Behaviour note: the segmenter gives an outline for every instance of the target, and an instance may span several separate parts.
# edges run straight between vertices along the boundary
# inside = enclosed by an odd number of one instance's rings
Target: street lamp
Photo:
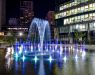
[[[18,35],[20,36],[23,36],[23,33],[21,32],[20,31]]]

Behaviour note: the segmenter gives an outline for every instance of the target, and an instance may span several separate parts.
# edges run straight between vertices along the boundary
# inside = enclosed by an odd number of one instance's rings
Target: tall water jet
[[[37,39],[39,39],[40,49],[42,52],[43,50],[43,42],[46,41],[44,42],[48,41],[46,42],[50,41],[51,37],[50,31],[49,22],[47,20],[37,19],[39,18],[34,18],[32,22],[31,23],[28,35],[28,39],[32,38],[31,37],[31,33],[34,33],[38,31],[39,38]]]

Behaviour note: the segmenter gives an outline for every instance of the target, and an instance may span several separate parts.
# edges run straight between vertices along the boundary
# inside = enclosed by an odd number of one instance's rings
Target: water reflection
[[[8,57],[6,60],[6,69],[8,70],[9,68],[9,71],[12,67],[13,61],[13,57]]]
[[[6,61],[6,69],[9,69],[9,71],[12,67],[13,61],[14,59],[12,55],[13,55],[14,51],[13,52],[13,47],[8,47],[7,50],[5,57]]]
[[[14,60],[12,55],[7,55],[5,56],[5,60],[6,60],[4,64],[4,62],[2,58],[1,57],[0,63],[0,75],[3,75],[1,74],[8,75],[95,75],[95,53],[87,53],[85,54],[84,52],[84,55],[77,54],[77,56],[77,57],[76,56],[76,55],[70,54],[72,55],[66,55],[66,57],[64,53],[61,57],[61,59],[58,55],[56,59],[55,60],[54,55],[51,55],[53,60],[54,61],[50,61],[53,63],[49,63],[49,61],[45,60],[45,59],[44,57],[42,61],[42,59],[38,57],[36,57],[40,60],[36,61],[36,69],[35,66],[35,61],[31,59],[35,57],[26,57],[24,61],[23,60],[22,58],[15,59]],[[76,63],[75,57],[76,58],[77,58],[77,61]],[[4,68],[1,69],[1,67],[2,67]],[[6,69],[7,71],[4,70]],[[5,64],[5,68],[4,66]],[[3,73],[7,73],[5,74]]]

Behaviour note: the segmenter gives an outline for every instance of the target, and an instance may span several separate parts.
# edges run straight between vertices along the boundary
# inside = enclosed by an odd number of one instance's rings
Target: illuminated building
[[[18,18],[12,17],[14,18],[10,18],[8,22],[9,22],[9,25],[7,29],[10,31],[12,31],[16,33],[18,35],[19,32],[22,32],[26,34],[27,36],[29,25],[30,27],[30,24],[34,15],[33,8],[33,2],[31,1],[19,1],[19,5],[20,9]]]
[[[58,32],[59,39],[64,40],[70,40],[69,37],[70,32],[73,36],[74,31],[77,30],[79,32],[86,33],[86,37],[85,38],[89,39],[87,40],[93,39],[94,42],[94,40],[95,34],[94,36],[95,31],[94,33],[95,27],[95,1],[93,0],[72,0],[74,1],[70,1],[60,5],[56,7],[56,10],[55,17],[57,28],[55,28],[59,31]]]
[[[22,26],[29,27],[32,19],[34,15],[33,8],[33,2],[31,1],[20,1],[20,26]]]

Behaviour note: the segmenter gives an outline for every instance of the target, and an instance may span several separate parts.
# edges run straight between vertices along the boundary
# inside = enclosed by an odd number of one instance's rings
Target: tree
[[[79,30],[74,30],[74,38],[77,42],[81,41],[85,41],[86,40],[82,38],[85,37],[86,34],[78,31]]]

